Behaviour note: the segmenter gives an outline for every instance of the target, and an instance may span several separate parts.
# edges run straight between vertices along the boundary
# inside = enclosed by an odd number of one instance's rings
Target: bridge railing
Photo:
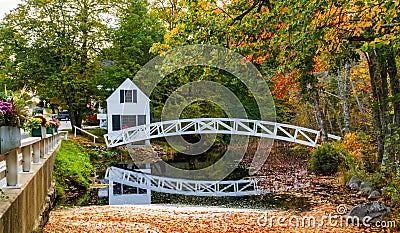
[[[106,172],[105,179],[112,183],[116,182],[122,184],[143,189],[149,189],[153,191],[166,193],[187,195],[206,196],[239,196],[256,195],[269,193],[260,188],[258,184],[260,180],[256,178],[241,180],[214,181],[198,180],[191,180],[158,176],[135,171],[126,170],[115,167],[109,167]]]
[[[317,146],[320,135],[320,131],[297,126],[273,122],[256,120],[229,118],[197,118],[195,119],[182,119],[159,122],[129,128],[118,131],[115,131],[105,135],[105,140],[108,147],[113,147],[133,142],[161,137],[191,134],[233,134],[276,139],[286,141],[293,142],[313,147]],[[328,137],[335,140],[340,140],[340,137],[329,134]]]
[[[95,143],[97,138],[99,137],[83,129],[76,126],[74,126],[74,137],[76,137],[77,131],[78,130],[87,134],[93,137],[93,143]]]
[[[1,183],[4,183],[4,178],[6,178],[6,186],[1,188],[18,188],[21,186],[18,181],[19,173],[30,173],[32,170],[32,164],[40,164],[40,159],[46,158],[45,156],[53,151],[59,144],[62,138],[65,138],[68,132],[64,131],[61,131],[53,135],[47,134],[43,138],[39,137],[31,137],[21,140],[21,146],[6,153],[0,155],[0,179]]]

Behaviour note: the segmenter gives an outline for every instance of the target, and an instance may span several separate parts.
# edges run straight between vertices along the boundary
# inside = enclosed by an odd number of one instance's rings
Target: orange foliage
[[[293,93],[297,93],[299,91],[298,87],[298,83],[296,81],[296,77],[297,71],[295,70],[290,73],[286,74],[281,73],[281,72],[271,79],[271,81],[275,83],[273,89],[272,94],[276,95],[278,99],[288,99]]]
[[[337,224],[330,224],[326,218],[323,225],[320,221],[330,213],[336,213],[336,207],[327,203],[326,205],[314,207],[309,211],[297,214],[286,211],[269,210],[267,211],[241,210],[199,207],[149,206],[98,206],[84,207],[67,210],[52,211],[49,221],[42,232],[67,232],[71,233],[78,232],[147,232],[151,233],[160,232],[223,232],[227,233],[250,232],[258,233],[267,232],[283,232],[287,233],[308,232],[365,232],[364,229],[350,225],[346,226],[343,219],[335,222]],[[316,226],[309,226],[297,227],[289,225],[289,218],[302,218],[311,216],[318,220]],[[281,219],[281,222],[277,223],[277,219]],[[272,222],[267,219],[274,219]]]

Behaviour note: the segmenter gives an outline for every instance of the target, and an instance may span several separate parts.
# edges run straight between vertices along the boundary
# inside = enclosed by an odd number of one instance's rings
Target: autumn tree
[[[261,68],[277,74],[282,73],[286,77],[296,70],[295,80],[304,99],[313,103],[321,130],[326,141],[326,109],[324,105],[325,88],[322,73],[327,72],[328,76],[336,76],[339,82],[343,74],[344,78],[340,84],[341,90],[336,91],[343,103],[344,128],[347,133],[351,125],[347,102],[349,95],[348,90],[351,83],[349,65],[360,60],[360,56],[363,52],[368,61],[369,77],[373,105],[374,123],[379,155],[378,160],[382,161],[384,151],[390,155],[389,161],[394,161],[393,150],[384,147],[387,135],[391,134],[390,124],[399,125],[399,85],[396,61],[397,57],[399,35],[398,30],[399,26],[398,1],[345,1],[341,0],[327,1],[272,1],[257,0],[249,2],[240,0],[226,1],[197,1],[185,1],[186,10],[180,18],[178,25],[166,36],[170,41],[169,46],[176,46],[188,43],[204,43],[215,44],[232,49],[246,56]],[[321,60],[326,65],[322,70],[317,68],[317,60]]]
[[[151,5],[152,13],[156,15],[163,23],[168,31],[169,31],[173,29],[177,26],[179,15],[183,13],[183,1],[181,0],[153,0],[155,1],[151,1]]]
[[[391,134],[391,122],[395,125],[399,125],[399,104],[398,100],[399,90],[399,79],[397,71],[396,58],[396,51],[398,47],[399,23],[398,9],[399,1],[388,1],[384,2],[380,1],[336,1],[325,14],[316,11],[316,19],[320,22],[317,27],[326,32],[324,38],[326,45],[318,46],[322,51],[326,52],[330,50],[339,53],[348,48],[365,54],[368,64],[373,105],[374,124],[377,138],[379,162],[383,160],[384,154],[387,154],[389,163],[395,162],[394,156],[395,152],[391,146],[385,148],[386,137]]]

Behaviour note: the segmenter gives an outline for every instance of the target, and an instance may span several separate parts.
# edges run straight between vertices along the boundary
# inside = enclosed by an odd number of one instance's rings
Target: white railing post
[[[31,170],[31,153],[32,155],[31,149],[31,145],[27,145],[29,146],[24,146],[22,149],[22,166],[23,172],[30,172]]]
[[[41,141],[39,141],[33,144],[33,163],[35,164],[39,164],[40,162],[40,157],[41,153],[40,152],[40,147]]]
[[[46,154],[49,154],[51,150],[51,137],[52,136],[46,138]]]
[[[55,147],[55,137],[53,134],[51,137],[51,151],[53,151]]]
[[[48,148],[48,153],[51,153],[53,148],[53,138],[51,135],[48,139],[49,141],[48,145],[49,149]]]
[[[49,138],[46,137],[44,140],[44,153],[46,156],[49,152]]]
[[[52,149],[52,137],[51,135],[48,139],[48,151],[47,149],[48,153],[51,153]]]
[[[48,153],[51,153],[52,151],[52,144],[53,144],[52,140],[52,136],[51,136],[47,139],[49,140],[48,143]]]
[[[6,160],[6,176],[7,186],[17,186],[18,184],[18,156],[17,149],[14,149],[5,154]]]
[[[41,158],[45,158],[46,153],[45,148],[46,148],[45,146],[46,142],[45,144],[45,138],[42,138],[41,142],[40,140],[40,156]]]

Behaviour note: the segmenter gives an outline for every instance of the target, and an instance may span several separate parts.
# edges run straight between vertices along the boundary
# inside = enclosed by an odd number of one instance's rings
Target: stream
[[[165,193],[151,192],[151,204],[177,204],[195,206],[211,206],[235,208],[258,209],[279,209],[301,211],[305,211],[310,209],[311,203],[309,198],[299,195],[294,195],[289,193],[267,194],[250,196],[228,197],[213,197],[191,196]],[[97,179],[93,179],[97,184],[93,185],[91,189],[85,193],[74,194],[73,197],[60,197],[57,201],[57,207],[59,208],[75,206],[108,205],[108,197],[99,197],[99,182],[104,176],[107,166],[115,166],[120,168],[127,169],[134,167],[131,161],[116,161],[106,162],[96,161],[102,165],[93,164],[97,169],[95,175]],[[174,154],[173,159],[170,159],[166,162],[175,167],[183,169],[196,169],[203,168],[215,163],[224,153],[226,149],[213,148],[203,154],[195,156],[188,156],[184,154]],[[236,180],[248,176],[248,172],[245,166],[240,166],[228,176],[226,180]],[[104,167],[104,164],[109,165]]]

